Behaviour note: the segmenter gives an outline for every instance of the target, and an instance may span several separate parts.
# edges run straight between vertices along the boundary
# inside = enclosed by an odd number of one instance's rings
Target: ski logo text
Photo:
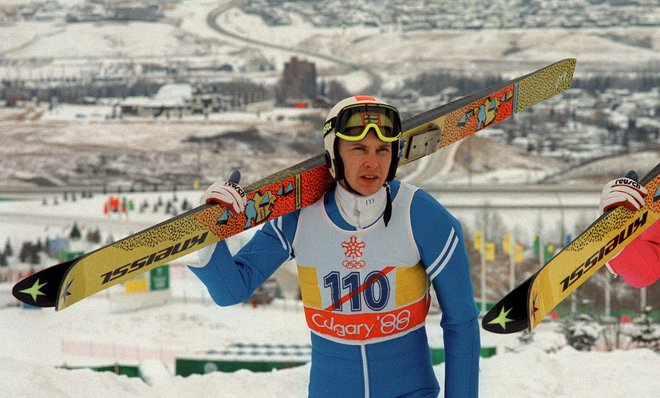
[[[121,266],[109,272],[102,274],[101,276],[103,280],[101,284],[103,285],[155,263],[166,259],[203,243],[206,239],[208,235],[208,231],[200,235],[186,240],[182,244],[181,242],[143,257],[132,262]]]
[[[564,292],[571,286],[578,281],[592,268],[606,256],[614,251],[623,243],[636,231],[641,227],[645,225],[647,221],[648,211],[645,211],[639,218],[631,222],[626,229],[623,230],[617,235],[605,244],[597,251],[590,256],[585,262],[581,264],[569,275],[560,282],[562,287],[561,291]]]

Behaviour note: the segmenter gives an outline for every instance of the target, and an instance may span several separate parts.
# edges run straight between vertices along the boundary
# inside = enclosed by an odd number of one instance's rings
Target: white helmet
[[[368,96],[352,96],[338,102],[327,114],[323,130],[326,162],[331,175],[337,182],[344,178],[344,171],[343,162],[338,155],[337,138],[356,141],[363,139],[369,130],[374,129],[381,141],[392,142],[392,159],[386,181],[390,181],[394,179],[400,156],[400,150],[399,139],[402,131],[400,118],[398,110],[394,107],[374,97]]]

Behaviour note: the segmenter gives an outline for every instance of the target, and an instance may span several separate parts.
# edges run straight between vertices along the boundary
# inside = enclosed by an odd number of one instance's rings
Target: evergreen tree
[[[30,256],[30,253],[33,251],[31,242],[25,241],[24,242],[19,253],[19,260],[23,263],[27,263]]]
[[[139,213],[143,213],[149,208],[149,204],[147,200],[145,199],[142,204],[139,211],[141,212]]]
[[[102,238],[101,236],[101,232],[99,228],[97,226],[97,228],[94,232],[94,243],[100,243]]]
[[[74,224],[70,233],[69,237],[73,240],[77,240],[81,239],[82,235],[77,223],[74,223]]]
[[[8,263],[6,255],[3,253],[1,254],[0,255],[0,267],[7,267],[8,265]]]
[[[14,255],[14,252],[9,239],[7,239],[4,251],[4,255],[7,257],[10,257]]]
[[[86,236],[85,235],[85,240],[88,242],[93,243],[93,232],[90,230],[88,230]]]
[[[86,241],[87,241],[91,243],[100,243],[101,239],[101,234],[99,229],[93,230],[95,231],[89,230],[86,236]]]
[[[33,247],[33,251],[32,249],[29,253],[28,261],[29,259],[29,264],[34,265],[39,265],[41,261],[40,258],[40,257],[36,249],[36,248]]]
[[[182,203],[181,207],[183,212],[187,211],[191,209],[190,203],[188,202],[187,198],[184,198],[182,202]]]

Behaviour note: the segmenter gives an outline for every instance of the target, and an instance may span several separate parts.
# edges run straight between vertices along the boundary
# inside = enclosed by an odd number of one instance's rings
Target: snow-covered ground
[[[233,343],[268,343],[309,344],[309,337],[300,308],[292,303],[277,302],[269,307],[242,306],[222,308],[190,298],[191,292],[200,287],[187,270],[181,270],[173,281],[172,303],[164,306],[134,311],[117,310],[113,305],[120,298],[93,297],[61,312],[8,308],[0,310],[0,392],[6,397],[80,397],[87,396],[110,397],[186,397],[207,396],[230,397],[305,397],[310,365],[262,374],[241,370],[234,373],[212,373],[186,377],[174,376],[172,356],[204,358],[204,351],[222,349]],[[660,355],[646,349],[606,352],[581,352],[564,346],[563,338],[554,331],[556,324],[542,324],[535,333],[533,344],[522,346],[515,336],[500,336],[482,332],[482,346],[496,347],[497,355],[482,359],[480,366],[480,397],[655,397],[660,386],[657,374],[660,364]],[[146,381],[87,370],[67,370],[56,368],[64,365],[71,366],[110,365],[116,362],[125,365],[139,365]],[[441,347],[441,331],[435,314],[427,320],[432,347]],[[443,364],[434,367],[440,381],[445,377]]]
[[[310,365],[267,373],[255,373],[244,370],[233,373],[213,373],[186,377],[174,376],[174,358],[203,358],[208,350],[222,350],[235,343],[309,344],[309,334],[299,302],[278,299],[273,305],[254,308],[245,304],[224,309],[214,305],[200,283],[181,263],[196,260],[192,255],[171,267],[171,288],[169,293],[126,294],[120,285],[59,312],[48,310],[26,310],[15,307],[0,308],[0,395],[34,397],[81,397],[90,395],[109,397],[189,397],[207,395],[227,397],[305,397]],[[501,336],[482,332],[482,346],[497,348],[496,356],[482,359],[480,367],[480,389],[482,397],[655,397],[660,386],[656,373],[660,366],[660,355],[644,350],[584,353],[565,346],[564,338],[556,331],[558,324],[544,323],[535,331],[533,344],[523,346],[515,336]],[[165,214],[153,212],[103,215],[103,196],[98,194],[93,198],[52,204],[51,197],[45,207],[39,198],[28,202],[0,202],[0,244],[8,238],[16,239],[67,234],[75,217],[85,229],[101,228],[105,238],[110,233],[116,239],[166,218]],[[143,380],[84,370],[65,370],[58,367],[110,365],[115,363],[140,366]],[[432,347],[442,347],[442,334],[437,313],[428,317],[429,338]],[[155,202],[160,195],[164,201],[171,199],[171,193],[125,194],[138,205],[145,200]],[[0,283],[1,304],[12,303],[9,283]],[[197,203],[199,192],[178,192],[179,204],[184,198],[193,203]],[[435,369],[440,381],[444,378],[444,365],[437,365]],[[247,236],[240,236],[229,245],[235,249]],[[152,306],[166,299],[168,304]],[[26,268],[13,263],[10,267]]]

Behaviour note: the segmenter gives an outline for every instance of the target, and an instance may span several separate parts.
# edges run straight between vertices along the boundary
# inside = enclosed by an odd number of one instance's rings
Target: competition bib
[[[355,231],[344,230],[336,226],[327,215],[322,200],[301,210],[294,246],[307,324],[312,331],[324,337],[344,343],[356,343],[382,341],[402,335],[423,325],[430,304],[429,281],[413,239],[409,216],[410,205],[415,188],[403,183],[393,203],[392,218],[386,228],[382,219],[366,229]]]

